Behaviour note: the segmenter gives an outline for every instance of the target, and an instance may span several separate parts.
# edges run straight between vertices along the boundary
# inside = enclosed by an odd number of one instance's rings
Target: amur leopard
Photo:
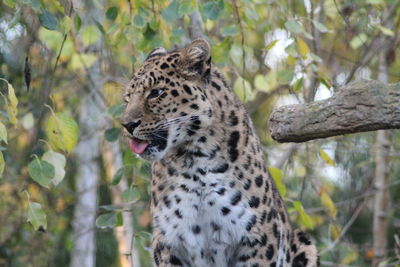
[[[306,233],[292,229],[282,200],[264,164],[263,152],[251,121],[243,105],[237,98],[218,70],[211,62],[210,47],[207,41],[200,39],[180,50],[171,52],[159,47],[151,53],[126,87],[125,94],[126,109],[120,120],[132,151],[143,158],[152,161],[151,198],[151,209],[153,221],[153,234],[152,249],[155,266],[191,266],[195,267],[268,266],[305,266],[310,267],[318,265],[317,251]]]

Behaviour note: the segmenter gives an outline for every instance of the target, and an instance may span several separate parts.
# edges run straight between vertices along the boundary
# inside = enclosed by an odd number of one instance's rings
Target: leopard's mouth
[[[168,130],[163,130],[165,131],[157,131],[153,133],[146,136],[146,139],[143,139],[136,137],[129,136],[129,142],[130,148],[132,152],[138,155],[142,155],[146,153],[145,152],[149,151],[149,153],[155,149],[159,151],[161,151],[165,149],[167,145]],[[149,149],[151,148],[155,148],[153,150]]]
[[[144,140],[137,138],[134,137],[129,140],[129,142],[130,148],[132,152],[139,155],[143,154],[148,147],[149,147],[150,143],[148,140]]]

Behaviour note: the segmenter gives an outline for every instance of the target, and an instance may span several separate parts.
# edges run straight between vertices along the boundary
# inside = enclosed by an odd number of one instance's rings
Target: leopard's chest
[[[194,266],[228,266],[230,258],[232,261],[236,253],[240,243],[247,234],[248,229],[255,223],[255,216],[248,206],[248,201],[244,195],[237,189],[231,187],[223,182],[225,179],[216,179],[222,177],[210,177],[204,176],[195,181],[182,181],[176,184],[174,190],[165,195],[155,209],[154,214],[157,218],[154,225],[162,231],[166,242],[177,250],[181,257],[185,259],[188,264]]]

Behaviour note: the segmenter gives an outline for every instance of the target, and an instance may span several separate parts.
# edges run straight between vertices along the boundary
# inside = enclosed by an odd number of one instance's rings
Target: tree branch
[[[281,143],[288,142],[303,142],[315,139],[360,132],[372,131],[382,129],[400,129],[400,83],[387,85],[378,81],[370,80],[361,80],[350,84],[338,89],[338,90],[331,98],[306,104],[289,105],[278,108],[272,112],[269,122],[271,135],[273,139]]]

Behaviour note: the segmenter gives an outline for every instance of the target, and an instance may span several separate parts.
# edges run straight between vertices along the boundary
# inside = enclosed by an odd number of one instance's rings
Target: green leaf
[[[235,93],[240,100],[244,103],[245,103],[252,99],[253,98],[253,94],[250,83],[246,80],[241,77],[239,77],[235,82],[233,88]]]
[[[11,9],[15,8],[16,2],[17,1],[11,0],[3,0],[4,4],[10,8],[13,8]]]
[[[99,41],[100,37],[100,35],[99,31],[97,27],[93,25],[89,25],[89,26],[84,27],[81,32],[82,42],[87,46],[94,44]]]
[[[278,84],[277,83],[277,72],[274,70],[270,70],[268,74],[266,75],[265,76],[260,74],[256,75],[254,83],[257,89],[257,90],[268,93],[275,88]]]
[[[362,33],[352,38],[351,42],[350,40],[350,45],[353,49],[357,49],[361,46],[366,42],[368,38],[366,34],[364,33]]]
[[[323,32],[321,33],[331,32],[325,25],[317,21],[313,20],[313,23],[315,27],[318,31]]]
[[[7,144],[8,143],[7,138],[7,130],[4,124],[0,121],[0,141],[4,141]]]
[[[314,228],[314,224],[311,218],[305,211],[301,202],[299,201],[294,201],[293,204],[294,209],[298,212],[299,216],[299,219],[301,223],[302,224],[308,229],[312,229]]]
[[[223,37],[230,36],[234,36],[238,34],[239,32],[239,27],[236,25],[230,25],[226,26],[222,28],[221,29],[221,34]]]
[[[280,84],[289,84],[292,80],[294,76],[294,71],[289,69],[286,69],[279,71],[277,75],[277,79]]]
[[[265,49],[267,51],[268,51],[274,47],[279,41],[280,40],[275,40],[273,41],[266,46]]]
[[[79,32],[80,28],[81,28],[82,23],[81,19],[79,15],[75,13],[74,18],[74,25],[77,32]]]
[[[59,26],[59,27],[63,33],[67,33],[71,30],[73,23],[72,19],[68,16],[66,16],[60,21]]]
[[[106,12],[106,18],[112,21],[114,21],[118,15],[118,7],[112,6],[114,7],[110,7]]]
[[[73,150],[77,143],[79,130],[78,125],[74,119],[70,116],[66,114],[62,113],[57,113],[52,115],[51,115],[47,121],[46,126],[46,133],[49,139],[49,143],[51,146],[53,148],[68,152],[69,154]]]
[[[196,5],[196,1],[190,0],[185,0],[179,5],[178,10],[178,14],[181,16],[190,14],[195,11]]]
[[[10,123],[11,123],[16,126],[17,122],[18,109],[17,108],[18,104],[18,100],[15,94],[15,91],[12,85],[6,80],[2,78],[0,78],[0,80],[6,82],[7,84],[8,91],[8,95],[5,99],[6,104],[6,108]]]
[[[40,21],[42,26],[49,30],[56,30],[58,22],[58,20],[53,14],[46,10],[43,11],[43,12],[39,14],[39,21]]]
[[[221,0],[214,1],[214,0],[213,1],[209,1],[207,2],[203,5],[204,9],[204,15],[205,19],[216,20],[222,12],[224,9],[224,2]]]
[[[119,136],[121,129],[119,128],[109,128],[111,129],[107,129],[104,134],[105,138],[108,142],[113,142],[117,140]]]
[[[118,225],[118,217],[117,213],[113,212],[111,212],[109,213],[103,214],[97,217],[96,222],[96,226],[100,228],[112,228]]]
[[[95,24],[98,30],[104,35],[106,34],[105,30],[102,24],[100,23],[96,20],[95,19]]]
[[[145,21],[141,15],[137,14],[138,15],[135,15],[133,22],[135,26],[136,26],[141,28],[145,26]]]
[[[170,4],[162,13],[162,15],[167,22],[173,22],[180,17],[178,13],[179,7],[179,3],[175,0],[170,3]]]
[[[290,19],[285,23],[285,27],[291,32],[297,34],[302,33],[304,31],[302,27],[299,23],[292,19]]]
[[[321,157],[328,165],[333,166],[334,166],[334,160],[323,150],[321,148],[319,152]]]
[[[51,151],[47,151],[42,157],[42,161],[43,160],[51,164],[52,164],[55,169],[55,174],[52,178],[52,183],[56,186],[62,181],[65,175],[65,170],[66,161],[65,156],[59,153],[49,150]]]
[[[2,151],[0,151],[0,178],[2,177],[5,167],[5,163]]]
[[[261,74],[257,74],[255,77],[254,82],[255,87],[259,90],[263,91],[268,85],[268,82],[265,76]]]
[[[123,219],[122,212],[118,212],[117,215],[117,220],[116,227],[123,226]]]
[[[278,168],[273,167],[269,167],[269,172],[271,175],[279,192],[283,199],[286,195],[286,188],[282,181],[283,177],[283,171]]]
[[[139,191],[138,191],[133,188],[127,188],[122,194],[122,200],[125,202],[136,202],[140,199],[140,195]]]
[[[31,223],[35,230],[46,230],[47,228],[47,220],[46,215],[40,203],[34,202],[29,202],[28,206],[28,210],[27,221]]]
[[[55,175],[55,170],[54,166],[46,161],[35,158],[28,166],[28,171],[32,179],[38,183],[42,186],[48,188],[50,184],[52,179]]]
[[[297,80],[296,81],[293,86],[293,90],[297,92],[300,91],[301,87],[302,89],[303,83],[303,78],[301,78]]]
[[[143,248],[149,247],[151,246],[152,238],[152,234],[148,232],[142,231],[138,234],[138,237],[139,241]]]
[[[114,105],[108,108],[107,113],[113,117],[117,117],[121,115],[122,115],[123,111],[124,113],[125,108],[125,104],[118,104]]]
[[[143,33],[143,36],[148,40],[152,40],[153,38],[157,33],[157,32],[152,29],[149,25],[150,24],[146,24],[146,27]]]
[[[116,186],[115,185],[119,184],[119,183],[123,177],[124,173],[124,167],[121,167],[114,175],[112,181],[111,180],[111,185],[112,185]]]

